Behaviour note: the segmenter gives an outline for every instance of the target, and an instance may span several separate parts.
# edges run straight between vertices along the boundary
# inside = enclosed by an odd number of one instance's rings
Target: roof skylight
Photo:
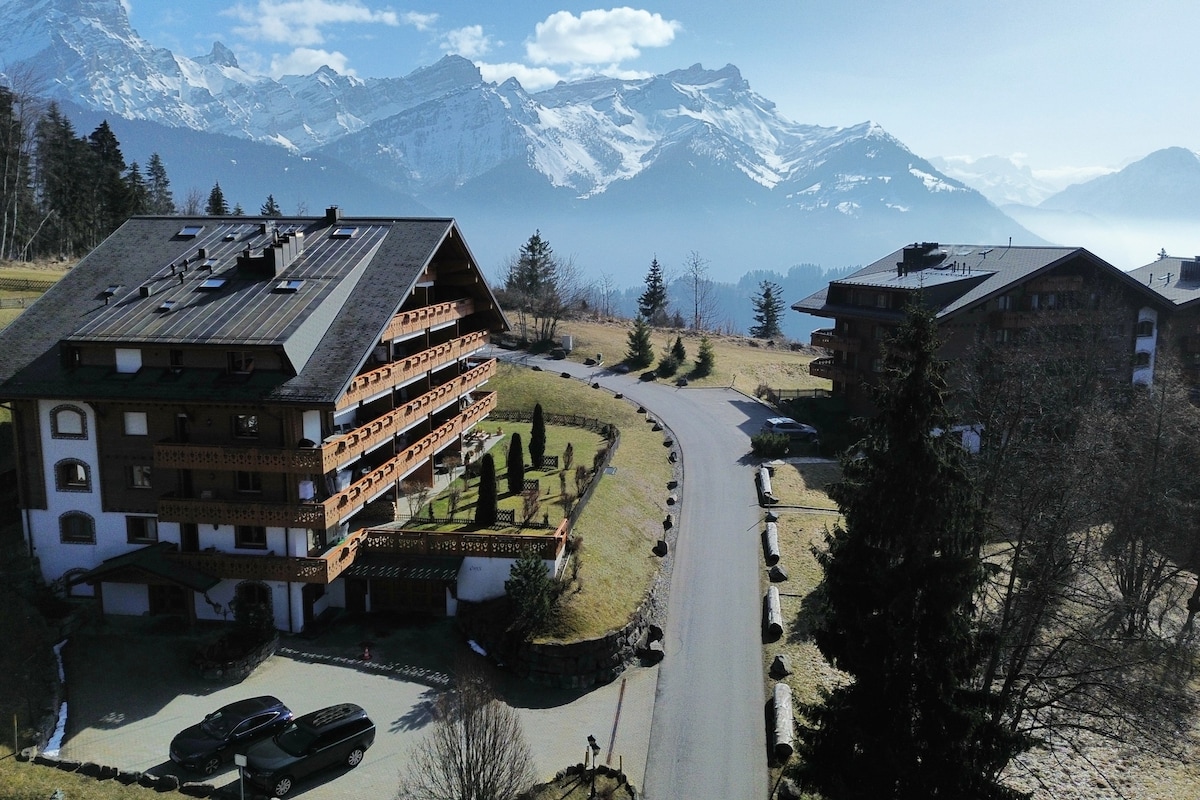
[[[209,278],[200,283],[197,287],[197,291],[216,291],[225,285],[227,279],[221,278]]]
[[[331,238],[347,239],[356,237],[359,229],[355,226],[340,226],[331,233]]]
[[[304,279],[287,279],[279,282],[275,287],[275,292],[288,293],[296,293],[304,284]]]
[[[195,224],[190,225],[185,225],[177,234],[178,237],[185,238],[194,238],[200,234],[204,229],[204,225]]]

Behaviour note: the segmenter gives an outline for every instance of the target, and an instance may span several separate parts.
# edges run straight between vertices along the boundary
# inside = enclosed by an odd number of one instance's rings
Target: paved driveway
[[[400,774],[411,752],[430,727],[433,705],[455,650],[462,647],[448,622],[394,627],[381,633],[347,625],[313,641],[287,636],[279,652],[239,685],[217,686],[201,682],[188,663],[197,634],[153,629],[156,621],[139,618],[115,621],[77,635],[67,649],[68,726],[61,756],[157,774],[175,774],[182,780],[202,780],[237,790],[237,769],[231,765],[207,780],[184,772],[166,758],[171,737],[216,708],[240,698],[264,694],[276,695],[299,714],[345,700],[366,707],[377,724],[377,739],[360,766],[353,770],[333,769],[299,785],[293,794],[313,800],[394,798]],[[657,669],[633,668],[612,684],[586,693],[539,689],[499,674],[499,683],[506,700],[519,711],[541,781],[582,758],[588,734],[595,735],[615,763],[621,760],[636,786],[642,783]],[[358,660],[364,636],[375,641],[370,663]]]
[[[768,406],[728,389],[682,388],[579,364],[495,351],[495,355],[557,372],[566,372],[622,394],[643,406],[670,428],[681,447],[684,470],[678,533],[665,632],[665,660],[661,663],[644,788],[649,800],[760,800],[769,796],[762,656],[762,624],[760,519],[753,474],[758,461],[750,456],[749,438],[772,414]]]

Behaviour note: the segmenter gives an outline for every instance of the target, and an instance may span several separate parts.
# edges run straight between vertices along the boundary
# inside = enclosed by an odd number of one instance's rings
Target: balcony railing
[[[812,376],[840,382],[853,382],[856,378],[856,371],[842,364],[836,364],[832,357],[823,357],[815,359],[809,363],[809,372]]]
[[[496,393],[486,393],[457,415],[386,462],[323,501],[303,503],[229,502],[219,499],[199,499],[166,497],[159,499],[157,511],[160,521],[312,528],[327,530],[359,510],[367,502],[426,461],[456,437],[490,413],[496,405]]]
[[[836,334],[835,329],[821,329],[811,332],[811,346],[846,352],[859,352],[861,348],[861,343],[858,339]]]
[[[353,563],[355,554],[365,538],[365,531],[356,531],[320,556],[310,557],[295,557],[264,555],[245,555],[210,552],[169,553],[167,557],[173,561],[184,564],[207,574],[225,579],[257,580],[329,584]]]
[[[336,406],[339,410],[353,406],[370,397],[389,390],[447,364],[463,358],[487,344],[489,335],[485,330],[463,336],[413,355],[359,375],[352,381],[347,391],[338,401]]]
[[[169,553],[168,558],[210,575],[226,579],[277,581],[328,584],[339,576],[364,552],[410,556],[452,557],[471,556],[514,559],[533,547],[542,559],[557,559],[566,544],[569,523],[565,519],[552,534],[513,534],[486,532],[433,532],[386,528],[366,528],[354,532],[320,556],[298,557],[263,555],[244,555],[214,552]]]
[[[400,312],[394,316],[383,334],[383,340],[388,341],[419,332],[467,317],[474,312],[473,301],[468,298],[452,301]]]
[[[194,469],[246,471],[272,473],[304,474],[327,473],[367,452],[429,414],[435,408],[454,398],[478,389],[495,375],[496,363],[493,359],[482,363],[450,381],[437,387],[399,408],[382,415],[344,434],[328,438],[319,447],[267,448],[185,444],[162,442],[156,444],[154,450],[154,467],[161,469]]]

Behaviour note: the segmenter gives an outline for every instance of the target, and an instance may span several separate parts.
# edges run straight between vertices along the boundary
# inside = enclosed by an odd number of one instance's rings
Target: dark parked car
[[[172,740],[169,751],[171,760],[187,769],[208,775],[217,771],[224,762],[231,761],[235,753],[245,752],[251,745],[280,731],[293,718],[293,714],[277,697],[261,696],[235,702],[207,715],[203,721],[182,731]]]
[[[290,792],[296,781],[318,770],[338,764],[354,767],[360,763],[365,752],[374,743],[376,727],[361,706],[345,703],[306,714],[296,718],[270,740],[260,742],[248,751],[244,776],[248,782],[276,797],[282,797]]]

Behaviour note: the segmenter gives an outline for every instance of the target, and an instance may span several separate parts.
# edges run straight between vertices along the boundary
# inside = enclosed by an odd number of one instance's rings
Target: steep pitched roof
[[[219,345],[227,348],[269,346],[282,350],[294,374],[261,374],[235,387],[187,379],[174,386],[156,382],[155,395],[327,403],[335,401],[357,372],[400,304],[435,258],[449,258],[479,269],[452,219],[325,218],[270,219],[235,217],[142,217],[130,219],[0,334],[0,396],[128,396],[132,387],[103,380],[106,371],[97,368],[66,371],[60,364],[57,344],[100,342],[133,346]],[[483,279],[463,291],[475,293],[478,306],[495,315],[494,327],[508,326]],[[152,383],[157,379],[135,376],[128,383]]]
[[[1146,286],[1179,309],[1191,307],[1200,304],[1200,258],[1181,258],[1168,256],[1128,272],[1130,278]]]
[[[906,291],[924,290],[927,300],[932,302],[939,320],[951,317],[1071,259],[1080,258],[1111,274],[1114,279],[1139,290],[1149,298],[1152,294],[1122,272],[1083,248],[1006,246],[951,244],[935,244],[923,253],[924,261],[917,267],[905,269],[905,247],[898,250],[846,277],[833,281],[829,284]],[[828,301],[828,286],[791,305],[794,310],[807,313],[829,313],[835,309]],[[865,309],[855,307],[856,314]]]

